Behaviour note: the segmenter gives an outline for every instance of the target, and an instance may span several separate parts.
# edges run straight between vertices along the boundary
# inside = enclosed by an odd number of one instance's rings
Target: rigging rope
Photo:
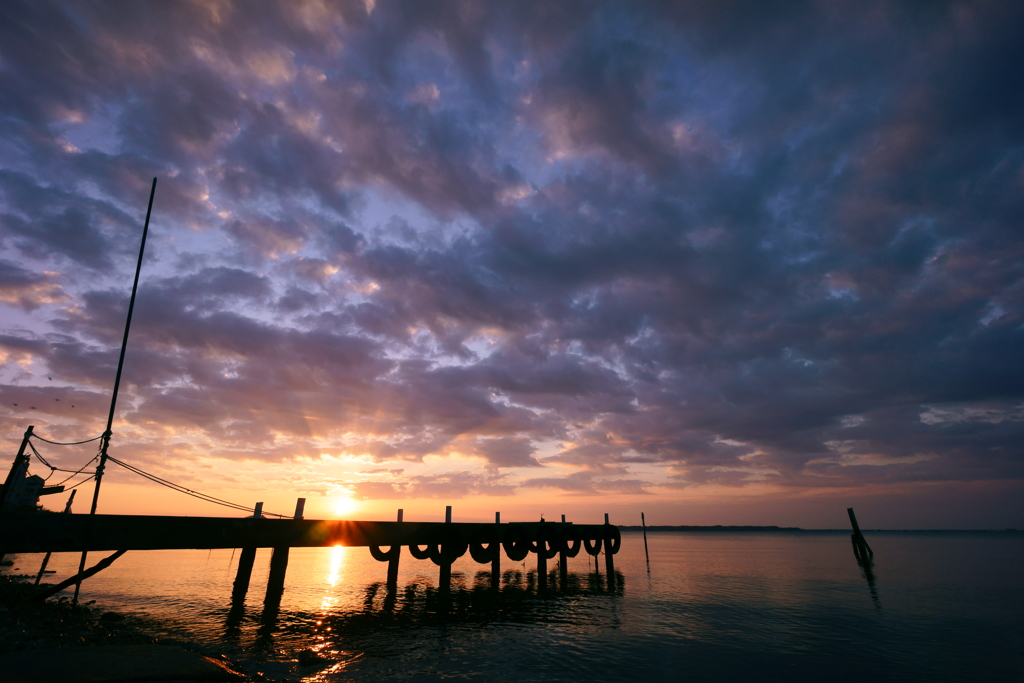
[[[55,485],[62,485],[83,471],[99,457],[97,454],[81,468],[73,473],[64,480]],[[95,476],[94,472],[91,476],[69,488],[74,488]],[[70,470],[58,470],[64,472],[70,472]]]
[[[78,470],[73,470],[58,468],[52,465],[44,458],[30,441],[29,446],[33,454],[37,457],[40,462],[51,470],[50,475],[48,475],[44,481],[48,480],[53,473],[58,471],[72,474],[64,480],[55,485],[62,485],[77,475],[81,473],[93,462],[97,459],[98,454],[95,456]],[[87,479],[82,481],[89,481]],[[79,484],[74,485],[78,486]]]
[[[252,511],[251,507],[218,498],[189,489],[147,472],[108,455],[108,460],[115,463],[136,474],[156,483],[176,491],[196,498],[203,501],[246,512]],[[55,467],[45,459],[30,440],[28,444],[32,452],[40,462],[51,470],[50,475],[46,477],[46,481],[57,471],[72,474],[54,486],[63,485],[76,476],[80,474],[100,457],[99,452],[78,470],[70,470]],[[101,439],[102,435],[86,441],[67,443],[54,442],[34,434],[32,436],[54,445],[80,445]],[[71,490],[95,478],[96,472],[64,490]],[[291,516],[263,511],[262,515],[283,518]]]
[[[74,445],[79,445],[95,441],[103,437],[101,435],[84,441],[74,442],[69,442],[65,443],[53,441],[40,436],[33,432],[30,438],[37,438],[45,442],[49,443],[53,445],[65,446]]]
[[[204,501],[247,512],[252,511],[251,507],[228,501],[195,491],[169,481],[135,467],[108,455],[108,460],[117,464],[149,480],[174,490],[197,498]],[[263,516],[273,516],[281,518],[288,518],[292,516],[263,511]]]

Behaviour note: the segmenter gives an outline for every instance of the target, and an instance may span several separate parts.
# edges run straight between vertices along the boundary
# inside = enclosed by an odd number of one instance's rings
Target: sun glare
[[[351,514],[358,509],[359,505],[354,499],[347,497],[340,497],[335,499],[334,500],[332,506],[334,513],[339,516],[346,516]]]

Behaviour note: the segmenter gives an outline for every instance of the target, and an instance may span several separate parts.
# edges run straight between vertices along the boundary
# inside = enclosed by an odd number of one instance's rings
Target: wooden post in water
[[[249,585],[256,553],[256,547],[247,547],[242,549],[240,554],[238,567],[233,585],[232,598],[233,607],[241,605],[244,601]],[[254,510],[253,518],[261,518],[262,514],[263,502],[256,502]]]
[[[290,547],[286,546],[273,548],[270,564],[268,580],[264,603],[265,609],[268,605],[275,609],[279,605],[283,592],[290,551]],[[305,498],[298,498],[293,519],[301,519],[304,511]]]
[[[496,547],[495,553],[491,563],[491,588],[497,591],[500,587],[500,580],[501,576],[500,572],[501,540],[500,517],[500,512],[495,512],[495,530],[493,538],[493,542]]]
[[[439,570],[439,589],[444,592],[448,592],[450,589],[451,573],[451,563],[447,562],[441,562]],[[448,505],[446,508],[445,523],[449,525],[452,521],[452,506]]]
[[[873,552],[867,543],[859,527],[853,508],[851,507],[847,509],[853,530],[851,537],[855,556],[860,564],[867,566],[873,560]]]
[[[605,551],[606,567],[606,571],[608,579],[609,589],[613,589],[615,580],[614,575],[614,564],[613,559],[614,553],[610,550],[611,540],[611,533],[609,521],[609,514],[605,512],[604,516],[605,532],[603,542]]]
[[[387,585],[390,590],[394,591],[397,587],[401,545],[388,552],[393,552],[393,556],[389,560],[387,578]],[[397,522],[403,522],[404,513],[404,509],[398,509],[397,514]]]
[[[642,525],[643,529],[643,533],[645,552],[645,556],[648,574],[650,572],[649,556],[646,529],[645,517],[643,512],[641,512]]]
[[[537,562],[537,582],[538,592],[546,592],[547,586],[547,556],[546,558],[547,543],[544,537],[543,528],[538,530],[538,537],[536,542]],[[543,516],[540,523],[544,524]]]
[[[566,546],[565,533],[566,515],[561,515],[561,520],[563,527],[561,536],[562,538],[561,546],[559,554],[559,561],[560,583],[562,590],[566,590],[568,581],[567,562],[567,556],[565,550]]]

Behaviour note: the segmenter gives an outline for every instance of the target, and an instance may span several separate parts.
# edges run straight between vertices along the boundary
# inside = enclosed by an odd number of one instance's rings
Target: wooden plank
[[[0,531],[0,544],[8,553],[27,553],[167,549],[201,549],[255,547],[310,547],[426,544],[448,533],[456,533],[462,541],[469,541],[478,527],[484,527],[489,533],[477,537],[488,538],[494,531],[494,523],[389,522],[333,520],[109,515],[87,515],[35,513],[12,513],[5,515]],[[603,525],[572,525],[584,538],[592,541],[604,537]],[[539,522],[500,524],[503,531],[520,526],[531,540],[536,540]]]

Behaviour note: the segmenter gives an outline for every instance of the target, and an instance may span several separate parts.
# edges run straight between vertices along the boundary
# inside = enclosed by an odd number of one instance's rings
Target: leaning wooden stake
[[[643,529],[643,534],[645,551],[645,555],[647,568],[647,572],[650,573],[650,568],[648,547],[646,529],[645,519],[643,511],[641,512],[641,516]]]
[[[851,538],[854,548],[855,555],[862,564],[866,564],[873,559],[873,552],[864,537],[859,527],[853,508],[851,507],[847,509],[853,530]]]

